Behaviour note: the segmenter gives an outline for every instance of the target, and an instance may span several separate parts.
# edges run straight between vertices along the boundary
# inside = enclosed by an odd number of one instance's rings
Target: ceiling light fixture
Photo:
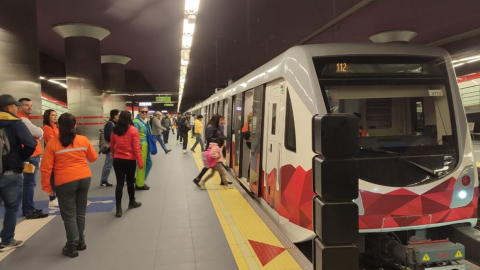
[[[480,61],[480,58],[476,58],[478,59],[474,59],[466,62],[468,65],[468,63],[472,63],[475,62]]]
[[[181,56],[181,64],[180,73],[179,88],[179,92],[178,111],[181,105],[183,94],[184,84],[185,86],[187,72],[190,58],[190,54],[193,41],[193,37],[195,30],[195,25],[200,4],[200,0],[185,0],[185,9],[183,25],[182,47]]]
[[[465,63],[461,63],[453,65],[454,68],[457,67],[465,65]]]

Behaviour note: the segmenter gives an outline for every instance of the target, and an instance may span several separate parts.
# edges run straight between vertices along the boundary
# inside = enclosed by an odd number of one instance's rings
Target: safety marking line
[[[239,269],[256,269],[270,269],[275,270],[292,269],[302,269],[289,252],[283,252],[272,257],[268,250],[260,250],[259,252],[264,262],[269,261],[263,267],[261,261],[249,241],[250,240],[272,246],[286,249],[274,234],[252,208],[237,189],[226,190],[218,184],[220,179],[219,175],[217,174],[206,184],[207,190],[220,222],[226,238]],[[197,150],[197,154],[193,154],[194,159],[199,169],[203,168],[203,162],[201,156],[201,152]],[[189,139],[190,145],[193,145],[193,140]],[[271,260],[264,260],[268,258]]]
[[[48,217],[40,219],[25,220],[16,225],[15,232],[15,239],[20,240],[26,241],[27,240],[42,228],[56,216],[48,216]],[[4,259],[14,251],[17,249],[14,249],[9,251],[0,253],[0,262]],[[28,243],[24,243],[25,246]],[[24,247],[19,247],[20,249]]]

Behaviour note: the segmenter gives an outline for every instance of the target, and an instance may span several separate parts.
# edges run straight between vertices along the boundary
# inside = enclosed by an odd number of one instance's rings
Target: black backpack
[[[6,166],[3,164],[6,164],[10,150],[10,146],[8,138],[4,128],[0,128],[0,172],[2,175],[4,171]]]

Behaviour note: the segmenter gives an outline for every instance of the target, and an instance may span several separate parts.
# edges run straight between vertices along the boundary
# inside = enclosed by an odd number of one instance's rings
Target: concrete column
[[[42,126],[41,96],[39,58],[39,49],[37,27],[36,1],[0,1],[0,94],[9,94],[18,99],[23,97],[30,98],[33,102],[32,122],[38,126]]]
[[[125,110],[126,106],[125,102],[126,100],[126,96],[118,95],[111,95],[114,94],[122,94],[126,93],[125,65],[132,59],[126,56],[116,55],[102,55],[101,58],[102,67],[102,71],[103,89],[105,94],[103,98],[103,107],[104,117],[109,117],[109,113],[111,109]]]
[[[85,135],[92,141],[98,141],[99,135],[99,130],[104,125],[103,116],[103,93],[100,45],[100,41],[109,35],[109,31],[101,27],[83,24],[71,23],[73,24],[62,24],[53,27],[53,31],[60,35],[65,41],[65,60],[67,80],[67,97],[69,113],[73,114],[77,119],[77,130],[78,134]]]

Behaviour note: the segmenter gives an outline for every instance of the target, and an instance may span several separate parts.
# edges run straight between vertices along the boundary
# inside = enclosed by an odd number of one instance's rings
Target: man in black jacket
[[[14,249],[23,245],[23,241],[13,239],[14,235],[19,207],[22,200],[23,186],[23,176],[24,162],[34,153],[37,143],[33,138],[30,132],[22,121],[16,115],[18,111],[18,106],[24,105],[18,102],[10,95],[0,95],[0,129],[4,129],[10,146],[10,150],[7,155],[2,157],[2,163],[3,171],[0,176],[0,195],[5,205],[5,214],[2,231],[0,233],[1,242],[0,247],[0,252],[3,252]],[[4,147],[3,142],[0,142],[0,147]]]
[[[186,112],[184,116],[179,120],[179,131],[181,139],[182,140],[183,138],[183,153],[187,153],[188,135],[189,129],[190,131],[190,120],[191,114],[190,112]]]
[[[113,165],[113,160],[112,155],[110,150],[110,148],[106,154],[104,165],[102,170],[101,181],[100,186],[109,187],[113,186],[108,181],[111,169]],[[109,121],[105,124],[104,129],[104,136],[106,141],[110,143],[111,135],[112,132],[116,122],[118,122],[120,111],[116,109],[114,109],[110,111],[110,117]]]
[[[168,129],[164,131],[163,134],[164,143],[166,144],[168,143],[169,135],[170,130],[172,126],[169,114],[167,112],[161,120],[161,124],[164,128]]]

